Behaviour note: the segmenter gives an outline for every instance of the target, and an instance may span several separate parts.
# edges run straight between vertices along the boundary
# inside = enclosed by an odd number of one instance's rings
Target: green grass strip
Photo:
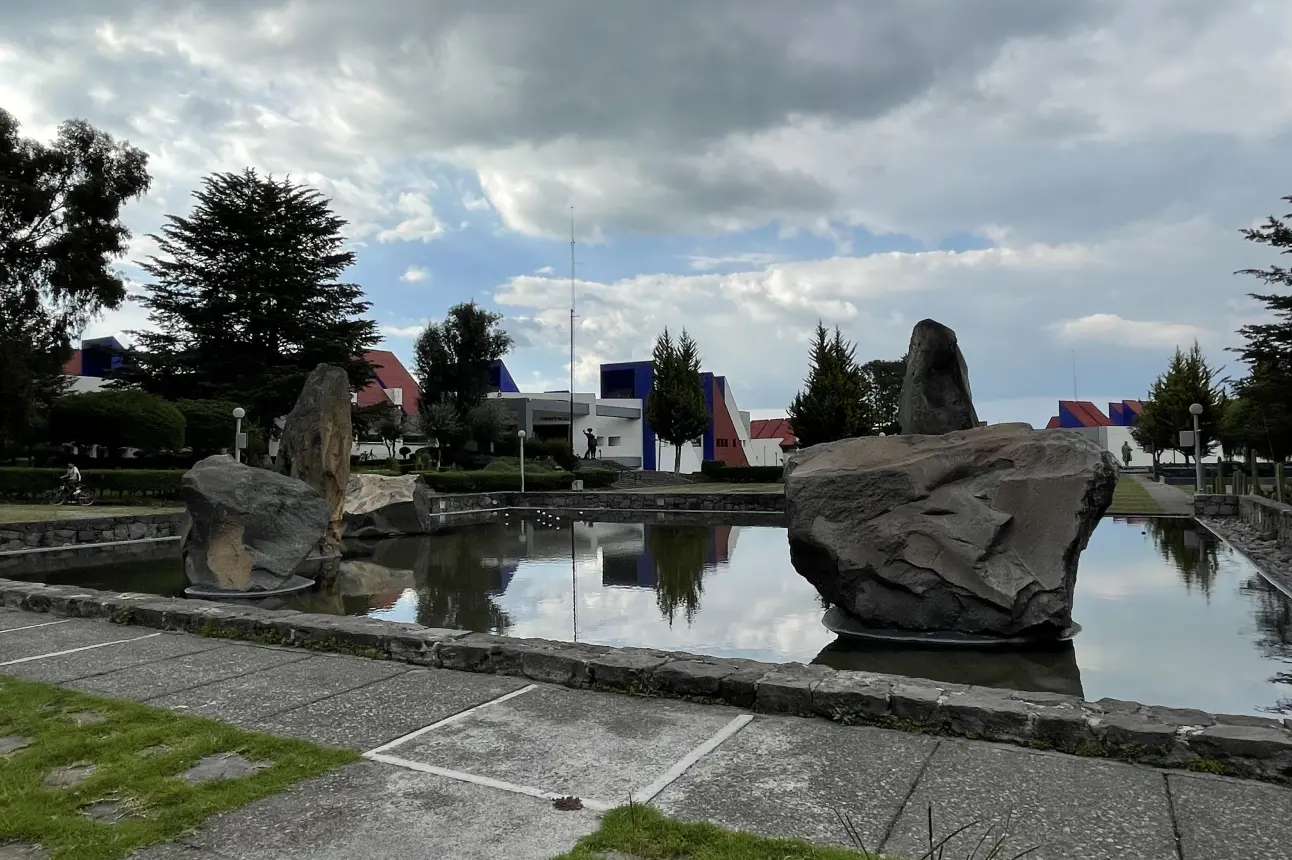
[[[1159,514],[1163,512],[1160,504],[1153,498],[1142,484],[1130,477],[1120,477],[1114,492],[1112,503],[1106,513],[1112,515]]]
[[[30,745],[0,758],[0,844],[15,842],[40,845],[54,860],[110,860],[152,844],[175,839],[194,830],[209,816],[231,810],[358,759],[358,753],[246,731],[212,720],[0,676],[0,738],[18,736],[32,741]],[[179,777],[206,755],[234,752],[269,767],[240,778],[190,784]],[[42,784],[54,767],[93,764],[97,769],[84,781],[68,788],[45,788]],[[129,812],[117,823],[98,822],[80,812],[90,804],[113,801]],[[105,718],[102,722],[87,723],[85,712]]]

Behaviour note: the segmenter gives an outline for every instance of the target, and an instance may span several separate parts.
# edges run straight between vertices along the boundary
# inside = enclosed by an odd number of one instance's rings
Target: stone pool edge
[[[115,623],[398,661],[426,667],[523,677],[536,682],[734,706],[764,713],[826,718],[845,725],[869,725],[915,732],[1012,743],[1038,749],[1292,784],[1292,720],[1216,714],[1107,699],[1092,703],[1074,696],[978,687],[794,663],[776,664],[640,648],[623,648],[491,635],[356,617],[323,615],[9,580],[0,578],[0,606],[61,616],[101,619]]]

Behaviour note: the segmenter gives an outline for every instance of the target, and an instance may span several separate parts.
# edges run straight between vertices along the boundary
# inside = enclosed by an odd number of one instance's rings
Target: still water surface
[[[763,526],[712,526],[572,521],[566,513],[512,516],[434,536],[385,540],[344,561],[336,582],[280,605],[305,611],[356,615],[518,636],[623,646],[630,645],[778,662],[797,661],[959,682],[1123,699],[1221,712],[1292,716],[1292,603],[1235,551],[1178,520],[1103,520],[1081,560],[1074,615],[1084,629],[1069,648],[1016,653],[845,646],[820,624],[824,606],[813,588],[792,570],[784,528]],[[109,589],[179,594],[186,583],[176,559],[60,571],[39,579]]]

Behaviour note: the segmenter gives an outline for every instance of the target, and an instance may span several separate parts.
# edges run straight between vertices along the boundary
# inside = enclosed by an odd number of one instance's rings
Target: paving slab
[[[527,685],[526,680],[502,676],[474,674],[442,670],[413,670],[361,688],[279,714],[261,724],[263,731],[302,738],[316,742],[366,751]]]
[[[0,634],[22,628],[48,624],[55,621],[62,621],[59,617],[38,613],[31,613],[9,609],[0,609]]]
[[[823,844],[850,844],[835,810],[849,815],[869,849],[876,850],[939,742],[932,737],[865,727],[845,728],[830,723],[793,717],[759,716],[661,793],[654,803],[664,813],[684,820],[707,820],[771,837],[792,836]]]
[[[87,692],[143,701],[256,672],[310,659],[315,655],[308,652],[273,649],[249,645],[231,644],[194,637],[183,637],[192,641],[211,642],[214,647],[184,655],[88,677],[67,683],[70,687]],[[75,656],[83,656],[97,652],[83,652]]]
[[[0,634],[0,671],[10,668],[3,665],[11,661],[121,640],[136,639],[153,634],[155,631],[109,624],[97,621],[81,619],[72,619],[63,623]],[[47,620],[58,620],[50,616],[41,616]],[[127,644],[109,647],[132,647]]]
[[[1127,860],[1175,860],[1178,856],[1164,773],[1153,769],[1060,754],[1035,752],[982,742],[943,740],[923,773],[882,851],[897,856],[918,856],[928,849],[928,810],[932,804],[936,841],[962,826],[979,822],[946,845],[947,856],[966,856],[990,824],[997,834],[1008,817],[1012,818],[1011,833],[1000,856],[1009,857],[1035,845],[1041,846],[1028,860]]]
[[[1240,857],[1246,860],[1289,860],[1292,856],[1292,789],[1246,781],[1199,775],[1169,774],[1167,778],[1179,831],[1183,860],[1210,860],[1214,858]]]
[[[434,730],[390,750],[387,754],[416,762],[535,789],[621,806],[665,775],[673,765],[716,734],[742,712],[736,709],[667,700],[630,697],[544,686],[508,700],[480,708],[459,721]]]
[[[589,811],[563,812],[554,809],[551,802],[365,761],[347,767],[241,809],[209,820],[198,832],[185,837],[179,845],[162,845],[131,855],[131,860],[169,860],[176,857],[210,860],[425,860],[432,858],[462,860],[546,860],[569,850],[578,838],[597,829],[599,816]]]
[[[335,655],[317,655],[170,694],[148,699],[149,704],[189,713],[214,717],[244,728],[261,731],[265,718],[409,671],[406,664]]]
[[[182,634],[163,634],[121,647],[113,646],[63,655],[14,665],[3,670],[7,674],[32,680],[53,683],[63,683],[122,670],[127,670],[146,664],[227,646],[222,641]],[[120,634],[132,635],[138,628],[117,628]]]

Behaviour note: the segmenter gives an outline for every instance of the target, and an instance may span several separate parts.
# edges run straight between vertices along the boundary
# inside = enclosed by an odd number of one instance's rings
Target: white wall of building
[[[1151,466],[1153,461],[1151,453],[1136,443],[1130,432],[1131,428],[1123,426],[1105,426],[1086,428],[1067,428],[1086,436],[1114,454],[1119,464],[1123,464],[1122,447],[1124,443],[1129,443],[1132,451],[1130,467]],[[1186,459],[1177,451],[1173,449],[1163,452],[1159,459],[1160,463],[1186,465]],[[1212,453],[1203,457],[1203,463],[1214,463],[1220,460],[1221,452],[1218,446]]]
[[[785,454],[781,448],[782,440],[778,438],[769,438],[767,439],[751,439],[745,443],[746,456],[751,466],[779,466],[784,464]]]

